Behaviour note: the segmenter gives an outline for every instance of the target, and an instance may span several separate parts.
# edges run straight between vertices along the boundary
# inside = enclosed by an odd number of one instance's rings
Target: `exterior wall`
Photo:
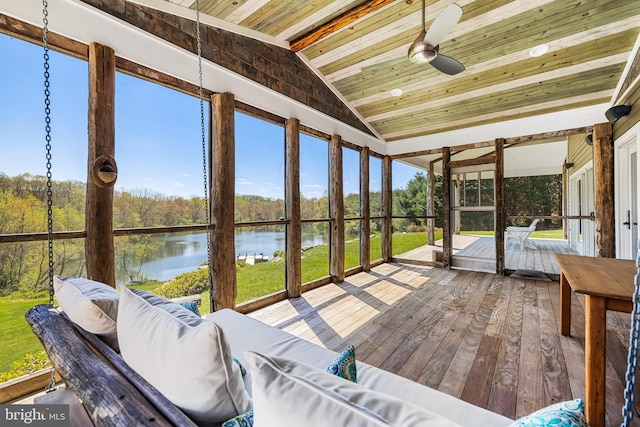
[[[567,162],[575,164],[570,171],[571,176],[571,171],[575,171],[581,168],[586,164],[593,159],[593,155],[592,146],[588,145],[585,141],[586,134],[578,134],[568,136],[568,155]]]
[[[373,135],[369,129],[298,56],[289,50],[221,29],[202,24],[202,57],[230,70],[364,132]],[[123,0],[80,0],[83,2],[193,53],[197,53],[196,34],[196,25],[194,21]]]
[[[637,51],[622,85],[618,97],[613,105],[628,105],[632,107],[630,112],[627,116],[623,116],[613,124],[613,134],[614,140],[621,136],[630,129],[637,123],[640,122],[640,50]]]

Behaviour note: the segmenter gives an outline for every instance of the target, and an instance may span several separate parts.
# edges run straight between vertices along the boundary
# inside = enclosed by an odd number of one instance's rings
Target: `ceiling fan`
[[[413,63],[428,63],[438,70],[449,75],[455,75],[465,70],[464,65],[452,58],[439,53],[439,45],[442,41],[453,29],[461,17],[463,12],[461,7],[457,4],[453,3],[446,7],[435,19],[427,32],[425,28],[425,0],[422,0],[422,29],[418,36],[410,46],[408,52],[408,58]],[[385,66],[390,62],[397,63],[397,59],[363,68],[363,71],[367,71],[381,68]]]

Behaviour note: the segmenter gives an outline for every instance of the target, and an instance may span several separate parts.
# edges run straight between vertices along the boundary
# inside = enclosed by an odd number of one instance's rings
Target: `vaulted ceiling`
[[[389,142],[438,133],[609,102],[640,31],[640,0],[456,0],[463,10],[462,18],[440,45],[440,51],[465,65],[466,70],[454,76],[441,73],[428,64],[412,64],[407,58],[408,47],[421,30],[421,0],[199,0],[201,13],[226,21],[298,52],[340,95],[382,139]],[[427,30],[437,15],[454,0],[426,0],[426,24]],[[541,44],[549,45],[549,52],[539,57],[530,57],[530,49]],[[165,0],[183,7],[195,9],[195,0]],[[390,94],[395,88],[403,92],[399,97]]]

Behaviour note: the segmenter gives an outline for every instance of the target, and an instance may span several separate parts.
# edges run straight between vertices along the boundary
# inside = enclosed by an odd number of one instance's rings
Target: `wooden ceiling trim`
[[[533,84],[496,94],[490,94],[449,104],[445,107],[418,112],[370,123],[383,135],[403,129],[409,129],[417,124],[426,122],[435,123],[441,122],[445,123],[451,120],[469,119],[481,113],[504,112],[524,106],[532,105],[608,90],[611,95],[618,80],[614,78],[622,72],[623,63],[597,69],[580,73],[572,76],[555,79],[539,85]]]
[[[297,52],[302,50],[343,28],[348,26],[365,17],[394,2],[396,0],[370,0],[340,15],[315,29],[291,42],[291,50]]]
[[[463,81],[459,87],[445,88],[436,88],[430,91],[420,91],[416,94],[412,94],[413,101],[406,107],[399,108],[395,105],[391,106],[387,103],[375,106],[358,109],[359,113],[368,121],[376,121],[427,109],[442,107],[452,103],[486,95],[492,93],[505,91],[534,84],[539,84],[569,75],[617,64],[624,64],[628,56],[628,51],[615,55],[581,63],[575,65],[533,75],[534,70],[531,70],[525,78],[514,73],[512,81],[497,80],[499,75],[494,74],[494,78],[488,81],[476,82],[474,86],[478,86],[478,90],[464,86]],[[503,83],[499,83],[489,86],[485,85],[492,82],[503,81]],[[383,108],[383,112],[375,112]],[[425,103],[423,99],[430,99]]]
[[[480,31],[488,31],[492,27],[502,27],[505,23],[509,22],[508,18],[519,16],[544,5],[554,0],[534,0],[525,2],[511,2],[474,18],[461,21],[447,37],[446,41],[440,45],[444,52],[446,43],[451,43],[452,38],[456,40],[456,44],[462,43],[464,35],[476,33]],[[312,62],[325,74],[330,74],[334,71],[352,65],[362,63],[365,58],[353,53],[353,48],[349,43],[340,47],[325,51],[323,56],[313,58]],[[379,29],[366,36],[357,39],[358,50],[366,53],[366,58],[371,57],[372,52],[383,52],[389,48],[389,39],[397,40],[396,36],[398,32],[397,26],[392,22],[387,26]],[[390,57],[384,59],[380,58],[380,62],[397,57],[406,56],[407,50],[409,46],[421,29],[420,18],[412,16],[413,25],[403,29],[400,41],[404,51],[401,55]],[[427,24],[427,29],[432,23],[432,19]],[[487,26],[487,22],[495,23]],[[463,8],[466,6],[459,3]],[[433,17],[438,15],[433,13]],[[466,18],[465,13],[462,18]]]
[[[389,142],[443,132],[447,132],[470,127],[495,123],[507,120],[511,120],[560,111],[609,102],[611,90],[604,90],[599,92],[546,102],[519,108],[509,111],[501,111],[478,115],[471,119],[467,118],[426,125],[407,131],[402,130],[392,133],[382,134],[382,137]]]
[[[575,51],[575,47],[580,45],[579,49],[596,50],[609,49],[613,53],[620,53],[629,43],[624,41],[624,37],[632,37],[640,31],[633,21],[629,18],[626,23],[622,25],[610,24],[548,43],[551,51],[542,59],[545,68],[557,61],[570,56],[579,55],[586,60],[597,58],[588,52]],[[470,66],[461,74],[455,77],[442,74],[430,79],[423,79],[403,87],[406,97],[422,89],[449,84],[465,86],[470,83],[465,79],[476,80],[486,80],[486,75],[475,75],[491,71],[501,70],[508,73],[512,67],[510,63],[517,63],[521,61],[529,61],[537,67],[540,61],[532,60],[528,54],[528,49],[500,57],[482,63]],[[372,104],[377,101],[388,100],[391,96],[388,90],[380,89],[379,93],[362,98],[349,100],[351,104],[356,107],[367,104]],[[610,34],[606,39],[607,43],[614,42],[607,46],[597,40],[603,34]],[[622,33],[622,40],[615,35]],[[550,57],[554,58],[549,62]],[[575,62],[576,58],[570,61]]]
[[[529,135],[514,137],[505,139],[505,144],[512,146],[544,140],[569,137],[573,135],[589,133],[593,131],[593,126],[589,126],[587,127],[573,128],[564,130],[541,133]]]

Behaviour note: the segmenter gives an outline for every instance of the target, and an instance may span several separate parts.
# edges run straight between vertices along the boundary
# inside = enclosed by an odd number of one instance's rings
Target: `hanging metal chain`
[[[635,287],[633,297],[633,308],[631,322],[630,338],[627,364],[626,381],[626,386],[624,394],[625,400],[625,404],[622,410],[623,419],[622,427],[629,427],[633,418],[633,412],[632,407],[635,397],[634,390],[636,379],[636,372],[638,351],[640,332],[640,248],[636,260],[636,265],[638,268],[638,272],[635,277]]]
[[[200,115],[201,127],[201,135],[202,157],[203,171],[204,193],[205,211],[207,228],[206,237],[207,255],[209,286],[211,295],[210,297],[211,303],[210,308],[210,312],[214,312],[213,299],[213,284],[211,252],[211,239],[209,229],[211,222],[211,216],[209,206],[209,193],[207,173],[207,159],[206,140],[205,115],[203,78],[202,63],[202,47],[201,34],[200,11],[199,0],[196,0],[196,28],[199,86]]]
[[[51,152],[52,148],[51,143],[51,120],[50,97],[50,86],[48,32],[48,5],[47,0],[43,0],[43,37],[44,59],[44,74],[45,116],[46,163],[47,191],[47,222],[48,244],[48,268],[49,290],[49,304],[53,306],[54,291],[53,284],[54,267],[53,260],[53,241],[52,182],[52,166],[51,161],[52,157]]]

